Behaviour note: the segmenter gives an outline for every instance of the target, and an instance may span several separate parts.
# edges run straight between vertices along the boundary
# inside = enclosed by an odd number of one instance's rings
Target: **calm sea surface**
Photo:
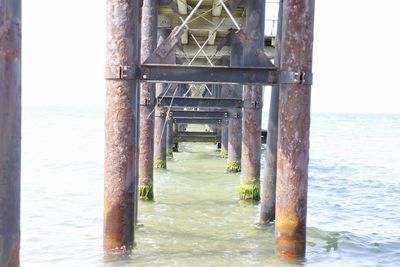
[[[103,167],[103,111],[39,109],[24,109],[23,117],[22,200],[22,235],[21,256],[22,266],[286,266],[274,258],[274,226],[261,227],[256,224],[259,206],[240,203],[238,199],[239,175],[224,173],[225,160],[220,159],[214,145],[183,145],[180,153],[176,153],[174,159],[168,162],[168,170],[155,172],[155,202],[140,202],[139,207],[140,226],[137,231],[137,246],[130,260],[112,263],[104,263],[102,257]],[[312,119],[308,209],[307,255],[305,261],[295,265],[318,266],[400,266],[400,115],[363,115],[313,114]]]

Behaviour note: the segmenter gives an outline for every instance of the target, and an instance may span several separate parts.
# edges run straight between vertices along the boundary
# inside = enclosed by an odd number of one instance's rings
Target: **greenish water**
[[[22,164],[21,265],[39,267],[58,266],[157,266],[287,266],[274,257],[274,226],[262,227],[257,225],[259,205],[247,204],[239,201],[239,174],[224,174],[226,160],[219,158],[219,152],[214,144],[184,144],[168,163],[168,170],[155,172],[155,202],[139,202],[139,221],[141,225],[136,232],[137,246],[129,258],[118,262],[106,263],[103,259],[103,219],[104,119],[101,111],[71,110],[26,109],[23,115]],[[400,115],[313,114],[312,118],[307,221],[307,251],[305,260],[293,265],[320,266],[400,266],[400,171]]]
[[[266,228],[257,226],[258,207],[251,204],[239,202],[239,174],[224,174],[225,160],[220,158],[215,145],[209,144],[184,144],[180,147],[182,152],[174,154],[174,159],[168,162],[168,170],[155,172],[155,202],[139,202],[139,221],[143,226],[137,230],[137,249],[133,252],[132,261],[135,265],[148,264],[162,266],[170,265],[187,266],[222,266],[226,265],[243,266],[251,264],[262,264],[274,257],[274,235],[272,226]],[[129,266],[129,262],[124,265]]]

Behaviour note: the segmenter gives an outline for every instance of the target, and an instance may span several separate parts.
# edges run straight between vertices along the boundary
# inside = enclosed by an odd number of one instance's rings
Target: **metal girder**
[[[143,64],[141,67],[140,78],[142,81],[151,82],[176,83],[187,83],[192,84],[196,83],[217,84],[230,84],[259,85],[270,85],[277,84],[279,79],[279,73],[276,67],[245,67],[207,66],[192,66],[178,65],[156,64]]]
[[[218,111],[174,111],[173,109],[172,113],[172,117],[175,118],[212,118],[217,119],[228,118],[228,112]]]
[[[206,107],[222,108],[226,109],[227,108],[242,108],[242,100],[237,98],[226,99],[220,98],[200,98],[178,97],[158,97],[158,102],[157,100],[158,105],[166,107],[195,107],[202,108],[200,107],[208,108]]]
[[[184,142],[211,142],[216,143],[220,142],[220,140],[221,136],[216,133],[212,132],[178,132],[178,134],[174,137],[174,141],[175,143]]]
[[[222,119],[214,118],[173,118],[173,122],[177,124],[220,124],[222,123]]]

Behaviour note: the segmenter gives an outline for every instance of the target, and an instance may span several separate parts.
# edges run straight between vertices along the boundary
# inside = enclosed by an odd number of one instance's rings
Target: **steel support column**
[[[158,105],[156,108],[155,120],[154,139],[154,168],[161,169],[167,169],[167,127],[166,123],[167,115],[167,108]],[[168,95],[172,95],[175,87],[171,86],[166,83],[156,83],[156,95],[159,96]],[[167,29],[159,29],[158,32],[159,39],[158,42],[159,45],[168,37],[171,31]],[[164,60],[165,63],[170,64],[175,64],[176,56],[173,49],[172,51]],[[168,92],[165,91],[168,90]]]
[[[20,232],[20,196],[21,152],[21,0],[0,0],[0,266],[19,266]]]
[[[228,157],[226,169],[229,172],[241,172],[241,157],[242,135],[242,110],[238,108],[235,109],[231,109],[230,112],[228,128]],[[236,38],[232,38],[231,43],[231,47],[230,66],[243,66],[243,48],[240,42]],[[233,85],[232,88],[232,97],[242,99],[243,93],[243,86],[239,85]]]
[[[258,201],[260,197],[260,164],[261,142],[261,126],[263,99],[262,95],[263,87],[258,85],[256,86],[244,86],[243,91],[243,128],[241,169],[242,173],[241,177],[240,194],[240,199]],[[246,25],[245,32],[248,38],[248,42],[244,47],[244,66],[259,66],[264,63],[259,61],[261,57],[261,53],[264,53],[264,36],[265,0],[253,0],[247,1],[246,18]]]
[[[278,255],[287,259],[303,257],[305,253],[306,243],[307,188],[308,180],[309,146],[311,86],[309,83],[293,83],[281,84],[279,100],[279,118],[277,158],[276,217],[276,250]],[[283,4],[281,55],[281,70],[298,72],[304,75],[311,75],[312,69],[313,30],[315,0],[285,0]]]
[[[275,219],[276,184],[277,162],[277,149],[278,127],[279,92],[279,85],[272,85],[271,92],[269,114],[267,142],[265,158],[265,162],[264,179],[262,179],[261,190],[260,224],[267,224]],[[279,7],[277,33],[275,45],[275,57],[274,62],[275,66],[280,66],[281,31],[282,19],[282,3],[280,1]]]
[[[151,200],[154,198],[153,191],[153,184],[154,136],[154,113],[152,112],[155,105],[155,84],[141,82],[140,101],[140,122],[139,153],[139,197],[142,199]],[[142,15],[142,32],[141,55],[141,61],[142,63],[149,57],[156,47],[157,43],[157,29],[158,7],[158,0],[149,0],[143,2]]]
[[[138,113],[139,109],[140,87],[135,70],[139,67],[140,55],[140,0],[107,0],[107,21],[106,80],[105,134],[105,164],[104,199],[104,249],[107,258],[128,254],[134,245],[134,228],[137,205],[138,151],[138,126],[139,118]]]
[[[166,153],[167,157],[172,158],[173,158],[173,151],[174,143],[173,139],[174,133],[173,124],[172,114],[168,114],[167,121],[166,129],[167,133],[167,144]]]
[[[229,134],[228,129],[229,125],[229,121],[228,119],[224,119],[221,125],[221,149],[220,154],[221,158],[227,158],[228,156],[228,142]],[[220,91],[220,98],[233,98],[232,90],[232,86],[228,85],[222,85]]]

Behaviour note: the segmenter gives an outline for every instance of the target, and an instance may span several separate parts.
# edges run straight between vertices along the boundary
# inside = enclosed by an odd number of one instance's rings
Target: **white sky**
[[[316,0],[314,58],[314,81],[312,103],[312,110],[318,112],[357,112],[380,113],[400,113],[400,84],[395,79],[400,73],[400,0],[337,0],[333,1],[323,0]],[[22,0],[23,4],[23,105],[28,106],[59,107],[78,107],[101,108],[104,103],[104,87],[105,5],[105,0]]]

